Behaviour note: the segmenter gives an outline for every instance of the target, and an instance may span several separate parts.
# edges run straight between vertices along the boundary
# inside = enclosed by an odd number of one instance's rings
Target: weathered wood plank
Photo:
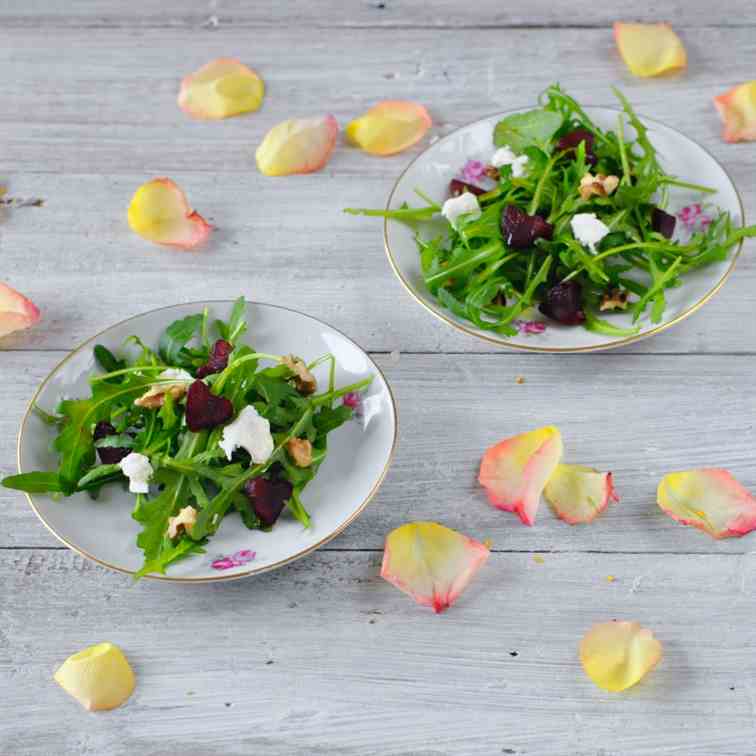
[[[88,564],[67,552],[0,552],[0,571],[7,600],[0,602],[0,740],[3,752],[28,756],[86,752],[116,756],[214,753],[233,754],[512,754],[532,756],[652,756],[660,753],[690,756],[749,756],[753,752],[756,632],[752,619],[756,588],[755,556],[699,556],[549,555],[541,565],[528,555],[494,554],[457,605],[438,618],[377,577],[381,554],[318,554],[282,570],[250,580],[184,589],[172,585],[138,584]],[[640,686],[625,694],[607,694],[594,687],[582,673],[577,654],[578,641],[592,623],[613,618],[637,620],[652,628],[664,645],[665,659]],[[95,715],[85,713],[54,684],[51,673],[69,653],[106,639],[123,646],[135,669],[139,684],[125,708]]]
[[[756,24],[754,5],[746,0],[732,0],[726,4],[726,12],[718,13],[708,5],[692,2],[661,6],[651,2],[634,3],[631,7],[619,0],[611,0],[598,4],[532,0],[527,3],[503,3],[492,0],[481,0],[472,8],[454,0],[435,0],[429,3],[418,3],[411,0],[324,0],[317,3],[295,0],[283,3],[272,0],[250,3],[242,0],[169,0],[160,3],[140,2],[125,4],[116,0],[70,0],[64,4],[52,4],[43,0],[7,0],[0,8],[0,18],[5,26],[65,27],[146,27],[159,26],[204,28],[214,30],[228,26],[269,28],[285,24],[319,28],[342,27],[376,27],[495,28],[544,26],[551,27],[594,27],[611,25],[615,20],[670,21],[677,27],[694,26],[740,26]]]
[[[504,550],[745,553],[753,550],[754,536],[719,541],[669,520],[656,506],[656,485],[666,472],[700,466],[728,467],[750,490],[756,490],[756,465],[753,454],[756,399],[750,385],[756,357],[729,359],[711,356],[583,355],[567,358],[513,355],[424,355],[378,356],[398,400],[400,439],[395,461],[384,486],[360,518],[332,545],[336,548],[381,548],[386,532],[409,520],[436,520],[481,539],[491,538],[495,547]],[[613,471],[622,501],[591,525],[573,528],[556,519],[544,504],[533,529],[520,524],[515,516],[491,508],[475,479],[480,458],[486,447],[508,435],[552,423],[562,428],[567,461]],[[6,391],[0,403],[0,474],[14,472],[15,436],[24,406],[41,377],[62,355],[51,353],[9,353],[3,356]],[[0,546],[41,546],[57,544],[41,525],[20,494],[0,488],[0,506],[5,514]]]
[[[112,321],[177,300],[236,296],[241,288],[325,318],[374,351],[490,351],[493,347],[453,332],[415,305],[392,276],[383,254],[379,222],[342,215],[347,205],[382,205],[395,178],[412,155],[377,160],[342,146],[324,173],[274,180],[257,175],[252,151],[268,126],[290,115],[332,109],[342,122],[385,96],[422,99],[432,108],[440,133],[483,114],[528,103],[556,75],[585,102],[610,103],[609,85],[620,80],[640,110],[679,126],[712,149],[732,173],[742,191],[748,214],[753,214],[756,155],[750,145],[724,145],[709,96],[752,74],[746,65],[756,52],[756,43],[748,30],[690,29],[687,40],[697,53],[687,76],[650,82],[630,79],[615,56],[610,35],[597,30],[481,32],[450,59],[447,52],[456,45],[455,31],[340,30],[321,43],[305,30],[279,28],[253,40],[242,30],[222,30],[203,41],[201,55],[194,52],[195,33],[185,30],[105,31],[57,30],[55,42],[71,52],[62,62],[48,33],[16,28],[0,49],[6,104],[0,117],[4,173],[13,194],[46,197],[46,207],[20,210],[0,227],[4,278],[36,300],[47,314],[44,326],[3,344],[15,348],[70,348]],[[178,77],[208,58],[233,52],[249,57],[266,78],[269,93],[261,113],[212,125],[188,121],[174,105]],[[168,174],[185,186],[193,203],[220,227],[208,248],[195,254],[174,253],[147,244],[127,230],[124,212],[131,194],[145,177]],[[756,276],[747,253],[732,281],[704,312],[681,327],[635,348],[641,351],[756,351],[756,333],[741,328],[756,306]],[[344,79],[345,58],[361,61],[347,72],[348,86],[333,86]],[[520,65],[537,51],[539,66]],[[187,49],[183,62],[174,51]]]

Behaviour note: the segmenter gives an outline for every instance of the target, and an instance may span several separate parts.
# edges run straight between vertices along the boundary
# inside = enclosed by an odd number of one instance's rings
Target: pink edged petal
[[[589,523],[605,510],[610,502],[618,502],[619,498],[613,488],[612,473],[602,473],[592,468],[578,465],[559,464],[544,488],[544,496],[551,505],[558,517],[570,524]]]
[[[419,141],[433,124],[431,118],[425,107],[411,101],[383,101],[374,106],[363,115],[349,123],[344,131],[351,142],[370,154],[386,156],[398,153],[410,147]]]
[[[128,220],[130,228],[144,238],[159,244],[188,249],[195,247],[207,239],[212,228],[199,214],[192,210],[183,191],[169,178],[157,178],[142,185],[135,193],[128,208]]]
[[[332,115],[300,119],[291,119],[278,124],[269,131],[256,152],[256,162],[261,173],[270,176],[278,176],[309,173],[320,170],[328,161],[334,148],[338,132],[338,124]]]
[[[182,80],[178,101],[179,107],[194,118],[212,120],[221,119],[256,110],[260,107],[264,93],[264,85],[258,74],[235,59],[216,59]]]
[[[594,625],[583,638],[580,645],[580,659],[585,672],[596,685],[605,690],[615,692],[622,691],[638,683],[661,660],[663,652],[661,643],[655,638],[651,630],[642,627],[638,622],[622,621],[611,621]]]
[[[0,338],[16,331],[26,329],[37,323],[41,317],[40,311],[32,302],[17,291],[4,283],[0,283]]]
[[[735,87],[724,94],[714,98],[715,105],[724,124],[723,137],[725,141],[732,142],[756,140],[756,79]]]
[[[416,522],[404,525],[394,530],[386,537],[381,576],[400,590],[411,596],[421,605],[432,607],[437,614],[441,612],[456,602],[475,574],[486,561],[490,552],[486,546],[463,534],[433,522]]]
[[[756,528],[756,499],[725,469],[697,469],[667,474],[660,482],[657,493],[658,506],[668,515],[682,524],[692,526],[706,532],[716,539],[743,536]]]
[[[516,512],[524,524],[533,525],[543,489],[562,457],[563,447],[559,430],[554,425],[542,428],[506,439],[488,449],[482,459],[479,475],[479,482],[486,490],[490,503],[499,509]]]
[[[623,60],[633,74],[640,77],[650,77],[678,69],[685,68],[687,64],[687,57],[685,49],[679,37],[667,23],[651,24],[627,23],[615,22],[614,27],[614,35],[618,49]]]

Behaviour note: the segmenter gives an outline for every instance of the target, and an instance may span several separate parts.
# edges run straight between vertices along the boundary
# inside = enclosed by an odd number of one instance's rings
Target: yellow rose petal
[[[638,683],[662,658],[662,646],[649,629],[642,628],[638,622],[620,621],[612,621],[594,625],[583,638],[580,645],[580,659],[586,673],[595,684],[605,690],[615,692],[622,691]]]
[[[178,98],[179,107],[194,118],[212,120],[221,119],[256,110],[260,107],[264,93],[264,84],[256,72],[234,59],[218,59],[207,64],[194,73],[183,79]]]
[[[338,132],[338,125],[332,114],[321,117],[291,119],[278,124],[269,131],[256,151],[256,162],[261,173],[270,176],[311,173],[320,170],[329,160],[335,145]]]
[[[193,248],[206,240],[212,228],[201,216],[190,207],[185,194],[170,178],[157,178],[144,184],[135,192],[128,209],[128,220],[130,228],[144,238],[159,244],[186,249]]]
[[[669,25],[664,23],[654,24],[624,23],[618,22],[614,24],[614,33],[617,46],[623,60],[634,75],[641,77],[653,77],[676,69],[685,68],[687,64],[687,55],[681,40]]]
[[[112,709],[122,705],[129,697],[135,688],[135,676],[123,652],[116,646],[110,643],[101,643],[85,649],[69,657],[55,673],[54,678],[63,689],[77,700],[85,708],[91,711]]]
[[[385,156],[395,154],[408,148],[418,142],[432,125],[431,117],[423,106],[409,101],[383,101],[374,106],[363,115],[349,123],[345,130],[347,138],[354,144],[371,154]]]
[[[589,523],[605,510],[609,503],[620,501],[613,487],[612,473],[602,473],[592,468],[579,465],[559,464],[544,488],[544,496],[551,505],[558,517],[570,524]]]

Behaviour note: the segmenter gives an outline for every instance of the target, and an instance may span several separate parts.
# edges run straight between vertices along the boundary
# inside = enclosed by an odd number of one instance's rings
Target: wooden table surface
[[[73,346],[115,321],[174,302],[244,295],[301,309],[345,331],[376,356],[399,400],[400,441],[394,465],[376,500],[342,536],[312,556],[262,578],[197,587],[140,582],[93,565],[61,546],[14,491],[0,491],[0,753],[9,755],[200,756],[207,754],[439,754],[752,756],[756,750],[756,561],[753,536],[719,542],[673,522],[655,507],[655,485],[666,471],[703,465],[728,467],[749,488],[755,489],[756,268],[750,243],[725,288],[698,315],[653,339],[604,355],[546,356],[499,350],[439,323],[408,297],[386,264],[379,223],[342,214],[345,205],[381,206],[399,172],[419,149],[383,160],[340,146],[324,171],[273,181],[255,171],[254,150],[269,127],[288,117],[333,112],[342,125],[379,99],[414,99],[429,106],[438,136],[481,115],[529,104],[554,79],[587,104],[611,104],[610,84],[620,85],[640,112],[681,128],[721,160],[743,194],[747,216],[756,216],[756,145],[725,145],[711,97],[756,75],[756,6],[752,1],[640,3],[631,8],[636,20],[671,20],[688,48],[690,66],[683,75],[643,81],[630,76],[616,54],[610,24],[631,11],[627,2],[339,0],[276,2],[145,0],[4,0],[0,5],[0,177],[13,196],[45,198],[44,206],[8,211],[0,226],[0,277],[40,305],[45,321],[2,342],[0,361],[0,474],[15,471],[15,439],[24,407],[41,379]],[[543,510],[533,529],[488,506],[474,479],[483,448],[504,436],[548,423],[561,427],[571,458],[614,471],[622,502],[589,527],[568,527]],[[385,533],[408,520],[432,519],[494,543],[494,554],[456,606],[440,617],[420,608],[377,576]],[[641,685],[624,694],[604,694],[584,677],[577,656],[578,641],[592,623],[613,618],[640,620],[664,643],[665,660]],[[136,186],[159,174],[173,177],[217,229],[207,248],[189,253],[153,247],[128,230],[124,212]],[[192,122],[174,104],[180,77],[218,56],[237,56],[262,74],[268,93],[258,114],[212,123]],[[129,705],[110,713],[88,714],[54,684],[51,673],[68,654],[105,639],[126,650],[139,680]]]

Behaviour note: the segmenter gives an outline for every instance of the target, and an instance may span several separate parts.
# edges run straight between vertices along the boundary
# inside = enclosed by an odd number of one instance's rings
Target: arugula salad
[[[58,470],[13,475],[2,480],[3,486],[31,493],[48,493],[57,499],[86,491],[94,500],[105,485],[127,485],[136,498],[132,516],[143,527],[136,541],[145,559],[136,577],[155,572],[164,573],[167,566],[192,554],[199,554],[230,512],[237,512],[246,528],[270,530],[285,509],[307,528],[311,519],[301,500],[302,489],[313,479],[327,454],[327,435],[352,417],[353,408],[347,399],[369,387],[372,377],[336,389],[334,356],[328,353],[308,363],[298,356],[260,353],[240,341],[247,329],[244,297],[235,302],[228,322],[211,321],[207,309],[169,324],[154,350],[133,335],[117,355],[101,345],[94,346],[94,357],[102,371],[90,377],[91,396],[81,399],[62,399],[53,415],[35,407],[37,414],[58,431],[53,446],[59,457]],[[328,370],[328,384],[320,388],[312,371],[321,365]]]
[[[446,233],[432,237],[418,229],[416,239],[425,286],[441,305],[479,328],[508,335],[517,334],[518,319],[535,305],[547,319],[613,336],[627,336],[639,332],[638,319],[646,313],[652,323],[659,323],[666,309],[665,290],[682,285],[687,272],[726,259],[734,246],[746,236],[756,236],[756,226],[736,228],[728,212],[713,209],[710,218],[695,205],[702,222],[680,234],[674,234],[678,218],[669,209],[670,187],[679,187],[708,195],[716,190],[666,174],[643,125],[624,96],[614,89],[622,108],[614,130],[599,129],[579,104],[556,84],[542,92],[537,109],[508,116],[496,124],[493,135],[494,151],[488,161],[470,160],[449,186],[449,197],[438,202],[416,189],[425,206],[383,210],[348,208],[347,213],[400,219],[422,230],[422,223],[442,214],[446,221]],[[619,311],[631,312],[633,327],[621,327],[604,316]],[[633,127],[633,139],[625,131],[626,121]]]

